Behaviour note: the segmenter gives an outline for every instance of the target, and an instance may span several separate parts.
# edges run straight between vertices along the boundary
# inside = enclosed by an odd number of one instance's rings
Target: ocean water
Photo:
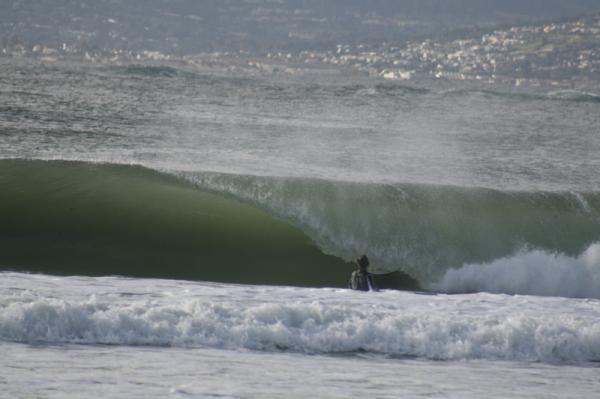
[[[599,389],[600,327],[600,89],[594,88],[560,90],[541,87],[517,88],[480,82],[416,81],[395,84],[365,77],[313,73],[296,76],[256,76],[170,65],[95,65],[0,58],[0,384],[3,397],[365,397],[593,397]],[[355,256],[368,253],[380,293],[359,293],[346,289]]]
[[[375,294],[339,289],[225,284],[116,277],[60,277],[3,272],[0,326],[4,395],[44,397],[228,397],[452,397],[470,398],[485,397],[595,397],[600,386],[598,376],[600,317],[599,300],[489,294],[447,295],[388,290]]]

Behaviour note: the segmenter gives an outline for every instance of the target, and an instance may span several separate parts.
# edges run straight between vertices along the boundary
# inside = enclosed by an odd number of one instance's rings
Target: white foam
[[[111,291],[97,287],[97,279],[86,278],[76,280],[56,279],[51,282],[65,298],[55,299],[42,287],[23,295],[2,295],[0,305],[0,340],[27,343],[59,344],[63,343],[225,348],[276,351],[282,350],[306,353],[339,353],[363,351],[388,355],[413,356],[431,359],[498,359],[568,363],[600,360],[600,302],[591,299],[583,300],[561,298],[517,297],[487,294],[426,296],[403,292],[386,291],[378,294],[359,293],[341,290],[205,285],[195,287],[177,282],[106,279]],[[118,292],[135,290],[137,282],[139,294],[122,296]],[[177,295],[157,294],[165,286]]]
[[[476,292],[483,291],[495,293],[522,294],[554,296],[600,298],[600,244],[593,244],[580,257],[574,258],[559,254],[554,254],[539,250],[523,251],[513,256],[496,260],[487,264],[470,264],[458,269],[449,269],[440,281],[430,284],[429,288],[440,291],[453,293],[460,292]]]

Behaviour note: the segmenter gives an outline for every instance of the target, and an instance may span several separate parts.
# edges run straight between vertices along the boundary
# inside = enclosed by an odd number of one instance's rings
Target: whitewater
[[[0,397],[412,397],[593,397],[599,389],[600,335],[600,173],[599,98],[593,87],[561,89],[537,87],[517,88],[479,82],[419,81],[399,84],[366,77],[323,74],[265,76],[192,69],[179,65],[104,65],[36,62],[2,57],[0,83],[0,381]],[[367,252],[380,293],[357,293],[346,289],[354,258]]]
[[[48,397],[93,396],[97,388],[111,396],[143,397],[149,395],[183,397],[303,396],[310,394],[325,397],[376,395],[384,397],[434,395],[451,387],[463,397],[479,397],[487,387],[489,397],[505,397],[510,390],[519,389],[518,397],[591,397],[598,387],[596,362],[600,361],[599,300],[480,294],[463,295],[423,294],[389,290],[378,294],[358,293],[343,289],[314,289],[117,278],[59,277],[3,273],[0,321],[5,382],[22,385],[19,393]],[[69,361],[88,372],[76,394],[62,391],[73,376],[60,376],[69,370],[52,367]],[[28,384],[20,374],[24,367],[40,376]],[[508,380],[522,370],[516,382]],[[83,370],[78,370],[76,379],[83,378]],[[145,388],[136,387],[130,377]]]

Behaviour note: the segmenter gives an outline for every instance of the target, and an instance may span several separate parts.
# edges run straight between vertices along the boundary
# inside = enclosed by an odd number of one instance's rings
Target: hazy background
[[[252,51],[293,50],[310,44],[311,48],[328,47],[339,42],[353,44],[365,42],[400,41],[432,35],[446,34],[454,30],[503,24],[521,24],[533,21],[566,18],[600,11],[600,2],[596,0],[382,0],[369,1],[349,0],[202,0],[96,0],[92,1],[70,0],[40,1],[30,0],[0,1],[0,40],[3,47],[14,44],[60,46],[64,44],[85,49],[118,48],[133,50],[147,49],[179,54],[242,49]]]

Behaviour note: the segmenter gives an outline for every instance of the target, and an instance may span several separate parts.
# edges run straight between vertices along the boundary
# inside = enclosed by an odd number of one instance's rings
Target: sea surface
[[[296,75],[253,75],[168,64],[116,65],[0,58],[0,397],[176,397],[189,398],[316,397],[593,398],[600,388],[600,88],[513,87],[498,83],[429,80],[390,82],[353,74],[311,71]],[[379,292],[354,292],[346,289],[354,258],[367,253]]]

